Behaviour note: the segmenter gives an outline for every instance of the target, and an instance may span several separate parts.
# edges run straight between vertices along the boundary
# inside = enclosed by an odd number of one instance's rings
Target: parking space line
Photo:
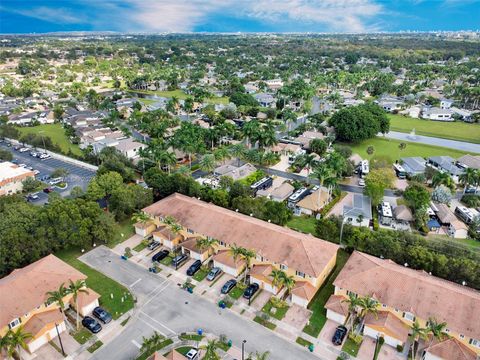
[[[135,340],[131,340],[131,341],[133,344],[134,345],[138,348],[140,349],[141,347],[141,345],[137,342]]]
[[[140,313],[145,316],[149,318],[150,320],[164,328],[168,331],[172,333],[172,334],[176,334],[177,333],[157,320],[153,318],[141,310]]]
[[[129,286],[132,287],[142,280],[140,277],[139,279],[138,279]]]
[[[166,334],[158,329],[158,328],[154,326],[144,319],[142,319],[139,315],[138,319],[145,323],[148,326],[154,330],[162,335],[167,336],[167,334]],[[142,311],[140,314],[144,314]],[[151,319],[150,316],[149,318]],[[148,315],[147,316],[148,318]]]
[[[166,285],[157,291],[153,294],[152,295],[143,305],[144,306],[145,306],[151,302],[154,299],[170,285],[170,283],[167,283]]]

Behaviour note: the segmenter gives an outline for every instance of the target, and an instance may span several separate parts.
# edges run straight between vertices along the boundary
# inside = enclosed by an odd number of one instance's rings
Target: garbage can
[[[314,351],[314,345],[312,344],[308,346],[309,351],[312,352]]]
[[[200,336],[202,336],[203,332],[203,329],[199,328],[197,331],[197,334]]]

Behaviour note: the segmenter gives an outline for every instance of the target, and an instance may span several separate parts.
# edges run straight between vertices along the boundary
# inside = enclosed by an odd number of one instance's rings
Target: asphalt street
[[[445,139],[433,137],[418,135],[412,136],[411,134],[393,131],[391,131],[385,135],[388,138],[405,141],[412,142],[420,143],[430,145],[443,147],[474,153],[480,153],[480,144],[477,144],[459,141]],[[380,133],[379,136],[383,136]]]
[[[0,145],[1,148],[8,150],[13,154],[13,160],[19,164],[25,164],[32,167],[34,170],[38,170],[40,172],[36,176],[37,179],[41,179],[51,174],[56,169],[62,168],[68,171],[68,175],[64,178],[68,185],[67,189],[52,188],[57,192],[58,192],[63,196],[68,196],[73,187],[78,186],[85,190],[89,182],[95,175],[95,171],[58,159],[52,157],[45,160],[30,156],[30,152],[21,152],[13,150],[13,147],[7,147],[6,143],[2,142]],[[36,203],[41,204],[46,202],[48,198],[47,193],[39,192],[38,194],[39,198],[33,202]],[[48,179],[44,181],[48,184]]]
[[[176,284],[160,275],[153,275],[143,268],[129,261],[121,260],[119,256],[105,247],[99,247],[82,256],[80,260],[128,287],[137,299],[137,308],[135,314],[128,322],[125,329],[113,340],[95,352],[93,359],[105,360],[131,359],[138,355],[139,347],[142,342],[142,337],[150,337],[154,330],[167,336],[189,331],[196,331],[199,327],[206,333],[212,333],[218,335],[225,334],[237,347],[241,347],[241,341],[246,340],[246,353],[268,351],[272,352],[269,359],[276,360],[294,359],[296,360],[319,359],[307,350],[278,336],[266,328],[227,309],[222,310],[211,302],[194,294],[190,294],[180,288],[180,284]]]

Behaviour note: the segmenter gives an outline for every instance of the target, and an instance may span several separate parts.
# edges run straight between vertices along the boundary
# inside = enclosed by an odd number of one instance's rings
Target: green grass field
[[[476,143],[480,143],[480,124],[471,124],[463,122],[445,122],[411,118],[401,115],[389,114],[390,122],[390,130],[408,133],[410,133],[414,128],[417,135],[421,135],[455,140]]]
[[[181,90],[177,89],[178,90],[168,91],[139,91],[135,90],[131,92],[133,92],[149,94],[156,95],[167,98],[175,97],[180,100],[183,100],[190,96]],[[214,97],[209,99],[205,99],[206,103],[217,104],[222,104],[226,105],[230,102],[228,97]]]
[[[82,253],[77,249],[70,249],[57,252],[55,255],[81,272],[88,277],[86,281],[87,286],[102,296],[99,300],[101,306],[111,313],[115,320],[129,310],[133,308],[134,304],[133,298],[128,289],[110,278],[95,270],[77,259]],[[123,303],[121,300],[122,296],[124,299]],[[111,294],[113,294],[113,299],[111,298]]]
[[[418,156],[426,158],[427,157],[434,156],[447,155],[456,158],[463,156],[468,153],[458,150],[410,142],[404,142],[408,146],[403,150],[399,150],[399,144],[403,141],[379,137],[364,141],[357,144],[343,144],[351,147],[353,153],[357,153],[364,159],[370,159],[375,156],[386,156],[390,158],[392,162],[402,157],[411,157]],[[371,144],[375,150],[372,155],[367,154],[366,150]]]
[[[52,142],[57,144],[61,148],[64,153],[68,153],[69,149],[76,155],[83,155],[78,145],[72,144],[67,137],[61,124],[45,124],[32,127],[18,127],[18,129],[22,135],[32,133],[45,136],[51,138]]]
[[[316,220],[314,217],[300,216],[293,216],[292,219],[287,222],[286,226],[294,230],[299,231],[305,233],[309,233],[313,235],[315,235],[316,231],[315,228],[316,224]]]

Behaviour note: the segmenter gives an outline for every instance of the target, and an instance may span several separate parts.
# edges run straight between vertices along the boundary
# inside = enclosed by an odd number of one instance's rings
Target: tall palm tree
[[[447,327],[447,323],[445,322],[439,322],[434,318],[432,317],[428,319],[427,328],[428,333],[432,335],[429,346],[431,346],[432,342],[436,339],[436,340],[441,341],[448,337],[448,335],[445,331]]]
[[[444,185],[450,189],[454,189],[455,185],[453,181],[453,180],[448,173],[442,172],[436,172],[433,177],[432,180],[432,187],[436,187],[440,185]]]
[[[201,159],[199,165],[200,165],[200,169],[206,172],[211,172],[215,169],[216,165],[216,160],[214,154],[208,153],[210,154],[205,154]]]
[[[62,283],[56,291],[50,291],[46,293],[48,295],[47,302],[50,303],[57,303],[59,307],[59,309],[65,321],[65,315],[64,311],[65,307],[64,298],[69,292],[69,289],[65,288],[64,283]]]
[[[286,290],[285,294],[285,298],[288,298],[292,290],[295,285],[296,281],[294,277],[295,276],[290,275],[290,276],[286,274],[286,273],[282,271],[282,276],[281,274],[282,279],[281,281],[284,286],[285,286]]]
[[[199,238],[196,242],[197,247],[201,250],[207,250],[209,254],[215,251],[215,247],[218,243],[218,240],[213,238],[209,238],[201,237],[203,238]]]
[[[478,175],[478,173],[475,169],[471,168],[467,168],[459,177],[460,182],[464,187],[463,193],[465,194],[467,187],[476,183]]]
[[[88,290],[85,289],[86,285],[85,281],[83,280],[78,280],[74,282],[71,280],[69,280],[69,285],[68,292],[72,294],[73,299],[75,303],[76,313],[76,325],[77,331],[79,328],[79,314],[78,297],[81,293],[88,294],[89,294]]]
[[[223,146],[225,147],[221,147],[215,150],[214,150],[213,154],[215,158],[216,161],[224,162],[224,160],[232,158],[231,157],[231,155],[227,147]]]
[[[362,320],[361,326],[360,327],[358,333],[360,332],[364,325],[366,316],[370,313],[374,314],[376,318],[378,311],[379,303],[375,300],[367,296],[365,297],[360,298],[359,306],[361,310],[360,313],[360,317]]]
[[[9,329],[6,335],[8,340],[8,344],[7,353],[10,358],[16,353],[19,359],[21,359],[20,348],[27,349],[27,345],[26,341],[34,336],[32,334],[25,332],[23,326],[19,326],[16,330]]]
[[[136,223],[140,223],[144,224],[148,222],[151,218],[148,214],[142,211],[137,211],[139,212],[135,212],[132,216],[132,221],[134,221]]]
[[[357,308],[359,307],[361,298],[352,293],[348,293],[349,298],[341,301],[347,303],[349,308],[349,316],[348,320],[350,324],[350,328],[352,329],[354,325],[356,317],[357,317]]]
[[[235,244],[234,244],[230,246],[229,251],[229,252],[233,259],[236,266],[238,260],[242,258],[243,248],[238,246]]]
[[[324,165],[320,165],[320,166],[315,167],[313,171],[310,175],[310,176],[319,180],[320,188],[319,186],[318,197],[318,204],[322,203],[321,202],[321,196],[322,188],[324,184],[325,180],[332,177],[332,172],[330,168]]]
[[[221,359],[217,352],[217,350],[219,347],[219,341],[215,339],[213,339],[208,341],[204,348],[206,352],[203,358],[205,360],[219,360]]]
[[[238,144],[236,144],[229,147],[229,150],[233,157],[237,158],[237,166],[241,165],[240,164],[240,160],[244,157],[246,153],[246,149],[244,145],[240,143]]]
[[[411,324],[411,329],[410,340],[412,341],[411,348],[412,360],[415,360],[416,355],[416,351],[415,346],[417,339],[426,339],[427,337],[427,329],[420,326],[420,325],[416,319],[412,325]]]
[[[281,288],[283,285],[283,271],[275,269],[274,268],[270,274],[270,275],[272,278],[272,284],[274,287]]]
[[[247,140],[247,144],[248,148],[255,144],[261,131],[259,122],[256,120],[252,120],[250,121],[245,123],[242,128],[242,133],[243,137]]]
[[[244,283],[246,283],[247,274],[250,270],[251,266],[251,260],[256,257],[256,254],[254,250],[243,248],[241,252],[241,255],[244,260],[245,260],[246,264],[246,269],[244,277]]]
[[[175,218],[171,216],[166,216],[164,220],[164,222],[168,227],[171,232],[175,236],[180,233],[181,229],[182,231],[182,226],[178,224]],[[176,255],[178,247],[174,243],[174,253],[176,257]],[[175,269],[177,269],[177,264],[175,264]],[[169,242],[170,241],[174,240],[169,238]]]
[[[10,347],[10,338],[6,335],[8,335],[8,331],[2,338],[0,335],[0,354],[3,352],[8,353],[8,351]]]

